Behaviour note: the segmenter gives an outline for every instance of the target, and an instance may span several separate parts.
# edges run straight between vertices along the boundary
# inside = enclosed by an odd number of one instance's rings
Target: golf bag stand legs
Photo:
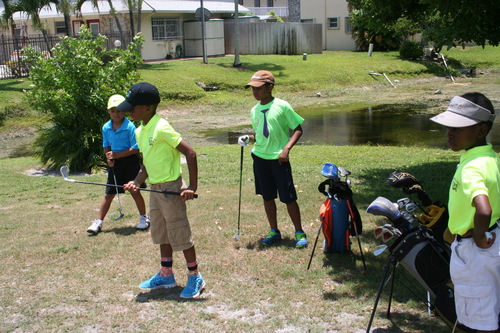
[[[387,263],[384,269],[384,275],[381,280],[376,298],[371,315],[366,332],[366,333],[370,333],[371,326],[377,309],[378,303],[380,299],[382,291],[387,282],[392,278],[391,285],[388,308],[387,311],[387,317],[391,316],[390,315],[390,311],[394,281],[396,269],[397,262],[393,255],[389,253]],[[393,268],[391,274],[388,279],[387,277],[391,264]]]

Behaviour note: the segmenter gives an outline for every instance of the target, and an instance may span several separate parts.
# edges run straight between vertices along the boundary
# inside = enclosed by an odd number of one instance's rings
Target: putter
[[[244,146],[241,146],[240,163],[240,170],[239,189],[239,197],[238,212],[237,227],[237,231],[234,236],[234,239],[238,241],[240,240],[239,234],[240,232],[240,220],[241,206],[242,178],[243,161],[244,151]]]
[[[64,179],[66,181],[74,183],[79,183],[93,185],[108,186],[113,187],[122,188],[125,186],[121,185],[116,185],[99,183],[91,182],[80,181],[68,178],[69,173],[68,168],[67,166],[63,166],[60,168],[60,172]],[[177,192],[148,189],[142,188],[138,188],[138,190],[145,191],[149,192],[162,193],[166,196],[169,195],[179,195],[182,193]],[[198,198],[198,194],[194,194],[194,198]]]
[[[120,215],[116,218],[113,220],[118,220],[124,217],[124,214],[122,212],[122,207],[120,199],[120,196],[119,191],[117,186],[116,188],[116,192],[119,204],[119,209]],[[116,176],[114,171],[114,167],[111,167],[111,171],[113,172],[114,181],[115,185],[118,185],[117,182]]]

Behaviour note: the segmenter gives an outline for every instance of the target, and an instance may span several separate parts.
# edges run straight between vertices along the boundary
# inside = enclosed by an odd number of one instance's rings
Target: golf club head
[[[338,167],[338,171],[340,172],[340,177],[346,177],[350,175],[351,173],[351,172],[342,167]]]
[[[401,214],[390,200],[384,197],[379,197],[373,201],[367,208],[366,212],[375,215],[379,215],[384,216],[388,218],[392,221],[396,219],[401,216]]]
[[[67,181],[68,181],[72,182],[75,181],[68,178],[69,174],[69,171],[67,166],[63,166],[60,168],[60,172],[66,182]]]
[[[238,231],[233,237],[236,241],[239,241],[240,239]]]
[[[404,230],[411,229],[411,224],[401,213],[394,204],[388,199],[384,197],[377,197],[369,206],[365,212],[375,215],[379,215],[387,217],[392,222],[394,226],[400,230]]]
[[[402,209],[411,201],[410,198],[402,198],[398,200],[397,199],[397,204],[399,209]]]
[[[339,181],[339,170],[337,166],[335,164],[331,163],[324,163],[322,167],[321,174],[325,177],[331,179],[332,179],[335,181]]]
[[[119,220],[124,217],[124,214],[123,213],[119,213],[121,214],[113,220]]]
[[[377,246],[374,251],[375,252],[373,252],[375,256],[377,256],[384,252],[388,247],[387,245],[383,244],[378,246]]]
[[[418,205],[416,203],[410,202],[411,203],[407,203],[405,207],[407,212],[410,213],[414,211],[418,208]]]

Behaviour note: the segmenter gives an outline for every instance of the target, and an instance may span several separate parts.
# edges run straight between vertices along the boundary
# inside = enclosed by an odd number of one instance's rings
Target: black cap
[[[145,82],[140,82],[131,87],[126,96],[125,100],[116,107],[121,112],[128,112],[133,108],[138,105],[155,105],[160,103],[161,98],[157,88],[153,85],[149,83]]]

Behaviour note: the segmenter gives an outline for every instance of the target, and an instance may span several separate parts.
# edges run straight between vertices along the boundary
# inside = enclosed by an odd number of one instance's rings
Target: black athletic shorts
[[[292,176],[291,164],[287,162],[279,164],[279,160],[268,160],[260,158],[252,153],[256,194],[260,194],[266,202],[268,200],[276,199],[278,194],[281,202],[285,203],[289,203],[297,200],[297,196]]]
[[[135,179],[140,169],[140,160],[138,155],[134,154],[123,158],[117,159],[115,161],[114,167],[108,167],[108,173],[107,184],[115,185],[114,175],[116,175],[116,185],[124,185],[130,181]],[[118,193],[124,193],[124,188],[111,187],[107,186],[105,192],[107,194],[116,194],[118,189]],[[146,184],[144,183],[139,187],[146,188]]]

